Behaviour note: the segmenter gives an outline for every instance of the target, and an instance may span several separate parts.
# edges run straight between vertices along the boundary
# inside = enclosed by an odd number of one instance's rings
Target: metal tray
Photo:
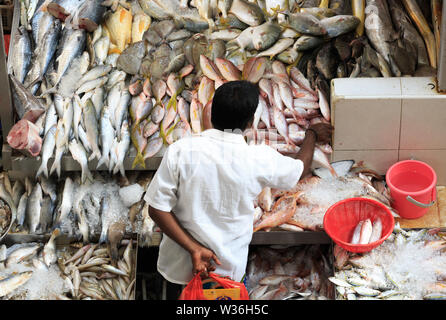
[[[262,231],[258,231],[253,234],[251,245],[289,245],[312,244],[331,244],[332,242],[331,238],[323,231],[319,232],[309,231],[296,232],[286,231],[272,231],[268,232]]]

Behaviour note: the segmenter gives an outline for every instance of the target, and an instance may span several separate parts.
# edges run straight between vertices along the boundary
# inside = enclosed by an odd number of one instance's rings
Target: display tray
[[[31,158],[21,155],[17,155],[9,145],[5,144],[3,146],[3,164],[4,170],[20,171],[22,172],[35,174],[40,166],[41,162],[40,157]],[[124,169],[127,171],[145,171],[156,170],[159,166],[162,159],[161,155],[150,158],[145,160],[146,167],[144,168],[137,166],[132,169],[132,164],[136,156],[136,152],[132,151],[125,157],[124,164]],[[62,171],[80,171],[81,167],[78,162],[73,159],[71,155],[64,155],[62,158],[62,166],[61,164]],[[93,160],[88,162],[89,170],[96,170],[98,159]],[[48,168],[51,168],[52,164],[55,161],[53,156],[48,162]],[[106,166],[102,165],[98,170],[108,170]]]
[[[319,232],[309,231],[296,232],[286,231],[272,231],[268,232],[264,231],[258,231],[253,234],[251,245],[289,245],[312,244],[331,244],[331,238],[323,231]]]
[[[18,234],[7,234],[1,243],[9,247],[15,244],[36,242],[44,244],[49,240],[50,235],[40,235]],[[138,249],[139,247],[138,242],[138,238],[136,232],[131,234],[126,234],[122,240],[121,245],[126,245],[131,238],[133,242],[133,253],[132,260],[134,261],[131,272],[130,277],[130,281],[136,280],[137,269]],[[77,240],[79,239],[71,238],[62,234],[56,238],[56,246],[57,250],[63,249],[73,244],[79,244],[83,243]],[[131,296],[129,300],[135,300],[136,294],[136,286]],[[91,244],[97,243],[97,239],[92,239]]]

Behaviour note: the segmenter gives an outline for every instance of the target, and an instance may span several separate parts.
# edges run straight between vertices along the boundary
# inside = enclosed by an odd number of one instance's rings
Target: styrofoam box
[[[348,78],[336,79],[332,81],[331,113],[335,130],[333,137],[333,150],[332,161],[352,159],[356,161],[363,161],[366,165],[382,174],[395,162],[408,159],[416,159],[430,164],[436,172],[438,177],[438,185],[446,185],[446,95],[438,93],[435,88],[436,79],[428,77],[417,78],[409,77],[399,78]]]

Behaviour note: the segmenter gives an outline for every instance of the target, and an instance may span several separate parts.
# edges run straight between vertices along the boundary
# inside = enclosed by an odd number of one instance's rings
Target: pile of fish
[[[249,294],[251,300],[321,300],[334,299],[334,286],[328,279],[333,273],[333,271],[329,257],[330,250],[327,246],[314,245],[279,248],[256,246],[250,253],[248,258],[247,275],[247,287]]]
[[[59,230],[55,229],[52,236],[44,246],[40,243],[15,244],[8,248],[4,245],[0,250],[2,254],[0,258],[0,272],[2,280],[0,280],[0,297],[4,299],[23,300],[68,300],[72,299],[81,300],[131,300],[134,296],[136,253],[132,240],[122,240],[119,244],[119,249],[115,258],[112,249],[106,245],[92,244],[83,245],[74,243],[69,246],[56,247],[56,239]]]
[[[396,222],[393,233],[378,247],[369,252],[362,254],[349,253],[335,244],[334,248],[335,266],[335,276],[328,279],[336,285],[337,299],[348,300],[364,299],[403,300],[446,300],[446,273],[444,268],[446,261],[446,233],[439,228],[414,230],[404,230]]]
[[[7,203],[0,199],[0,238],[7,232],[9,227],[11,223],[12,217],[11,209],[9,207]]]
[[[378,216],[372,223],[371,219],[362,220],[358,223],[353,232],[350,242],[352,244],[366,244],[371,243],[377,241],[381,238],[382,230],[382,224],[381,220]]]
[[[398,217],[397,213],[390,205],[390,193],[383,177],[372,170],[364,167],[362,163],[354,164],[354,160],[331,163],[338,177],[333,177],[327,168],[314,169],[315,175],[301,179],[295,187],[290,190],[282,190],[266,188],[260,193],[255,203],[254,231],[264,230],[268,231],[274,228],[290,231],[302,231],[306,230],[317,231],[323,230],[323,218],[328,208],[337,202],[349,198],[360,197],[373,199],[383,204],[391,211],[394,216]]]
[[[105,0],[35,0],[21,2],[20,26],[16,33],[9,68],[15,108],[19,121],[7,136],[10,146],[33,156],[41,155],[42,163],[39,173],[48,177],[47,160],[54,155],[55,160],[49,173],[60,172],[62,154],[69,151],[85,171],[89,161],[97,160],[96,167],[124,174],[123,160],[129,154],[135,155],[133,166],[145,167],[145,159],[162,154],[165,146],[183,137],[208,127],[212,91],[224,82],[238,79],[257,80],[262,90],[255,126],[248,134],[255,143],[277,141],[271,145],[284,153],[294,153],[309,124],[321,121],[330,121],[330,80],[337,77],[418,75],[429,73],[436,67],[441,13],[441,0],[431,0],[428,14],[424,1],[406,0],[388,2],[379,0],[332,1],[308,0],[251,1],[245,0],[186,1],[174,0]],[[251,68],[255,60],[262,74]],[[325,145],[322,151],[329,153],[331,149]]]
[[[94,176],[94,182],[82,183],[79,173],[68,175],[60,182],[42,177],[34,181],[27,177],[24,182],[18,179],[12,186],[7,174],[3,172],[3,180],[0,184],[0,198],[10,202],[15,212],[10,232],[14,233],[38,235],[51,233],[57,227],[63,235],[76,239],[82,239],[83,243],[88,243],[92,240],[116,245],[124,235],[134,232],[140,233],[144,243],[150,243],[155,225],[148,215],[148,208],[143,208],[144,204],[143,196],[151,178],[151,173],[141,172],[131,174],[129,179],[120,179],[97,172]]]

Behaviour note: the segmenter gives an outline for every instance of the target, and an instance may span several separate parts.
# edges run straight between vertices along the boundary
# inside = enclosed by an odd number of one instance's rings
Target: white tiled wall
[[[332,116],[335,129],[333,140],[333,152],[332,161],[352,159],[359,161],[364,161],[366,165],[382,174],[394,163],[398,161],[413,158],[423,161],[431,165],[437,173],[439,185],[446,185],[446,95],[437,93],[435,89],[435,78],[368,78],[352,79],[347,78],[332,80]]]

